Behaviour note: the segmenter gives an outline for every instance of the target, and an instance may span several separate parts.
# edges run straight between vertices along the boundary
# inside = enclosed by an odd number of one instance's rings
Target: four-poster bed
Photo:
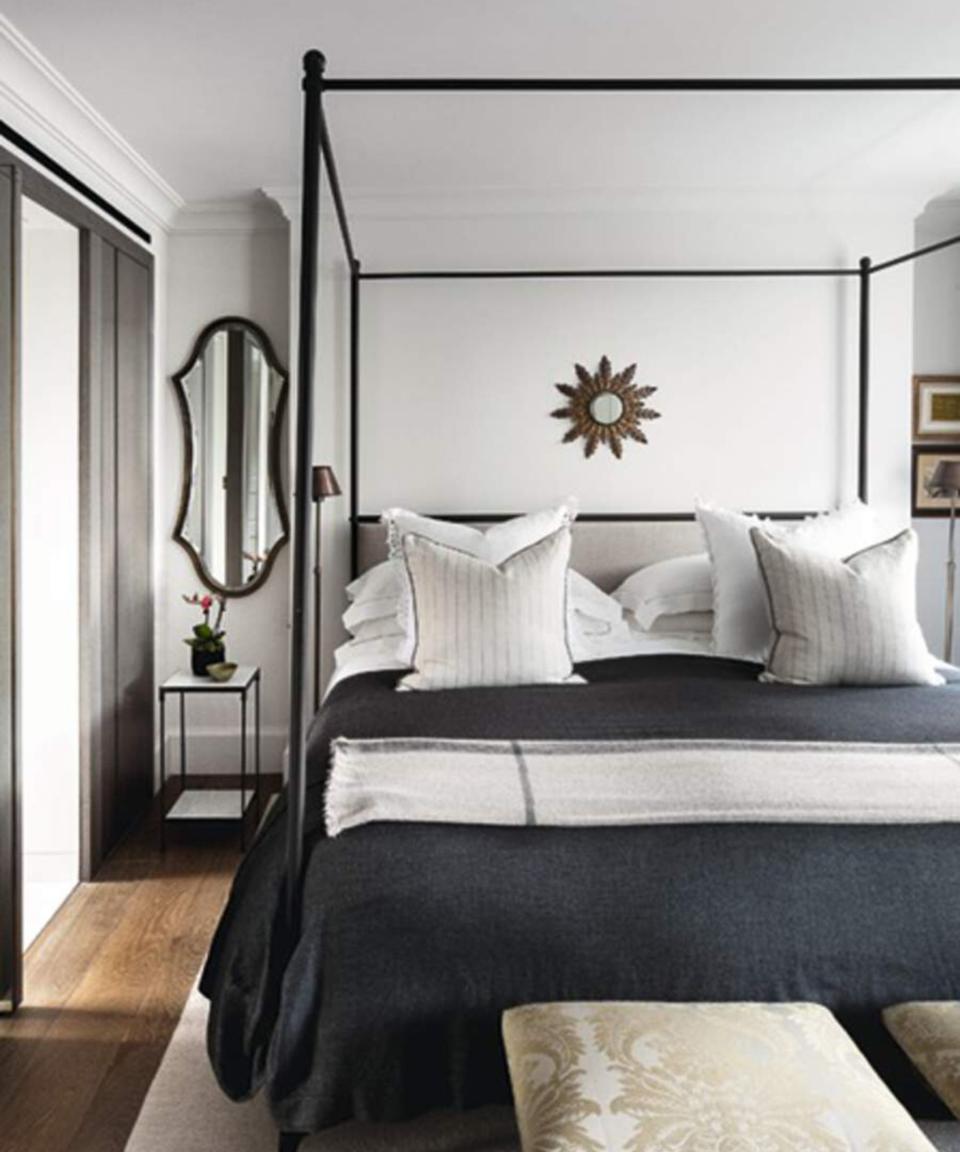
[[[853,278],[859,285],[857,495],[867,503],[869,490],[868,455],[870,379],[870,288],[871,276],[960,243],[960,235],[875,264],[870,257],[861,257],[858,268],[525,269],[363,271],[354,245],[323,104],[325,92],[728,92],[763,93],[960,91],[960,78],[531,78],[327,78],[325,55],[313,48],[302,58],[304,103],[299,300],[299,330],[295,450],[291,676],[291,710],[289,727],[290,795],[288,842],[290,877],[299,877],[302,869],[304,734],[305,605],[309,562],[308,533],[309,470],[312,463],[312,406],[316,337],[321,160],[327,176],[343,248],[350,270],[350,492],[351,570],[357,575],[358,525],[377,521],[378,516],[360,514],[359,483],[359,334],[361,283],[389,280],[711,278]],[[579,520],[692,520],[693,513],[580,514]],[[444,518],[463,522],[490,523],[509,518],[502,514],[464,513]],[[807,513],[763,512],[762,516],[779,519],[803,516]],[[289,894],[291,923],[295,923],[296,901],[293,883]]]
[[[391,1118],[436,1105],[482,1103],[501,1097],[504,1080],[489,1046],[492,1007],[545,991],[527,967],[508,985],[468,1003],[445,1032],[452,991],[432,962],[466,969],[488,933],[507,957],[534,911],[510,885],[510,870],[523,857],[524,887],[570,902],[569,917],[589,916],[599,874],[614,860],[615,885],[660,866],[663,889],[708,908],[725,905],[712,881],[686,888],[680,861],[691,854],[721,853],[748,893],[756,866],[747,858],[796,854],[807,862],[801,877],[778,877],[799,901],[824,900],[826,927],[850,919],[847,896],[820,889],[857,852],[880,887],[907,871],[932,867],[931,852],[950,852],[952,861],[922,900],[914,888],[896,906],[901,917],[915,920],[912,951],[898,961],[917,983],[891,973],[843,1000],[863,1026],[862,1043],[875,1039],[874,1009],[886,997],[917,992],[960,995],[960,977],[940,972],[942,958],[957,939],[960,914],[950,877],[960,880],[960,857],[954,828],[879,830],[839,837],[833,829],[724,828],[707,834],[680,828],[681,848],[653,828],[612,831],[602,853],[576,829],[540,829],[535,848],[523,838],[530,830],[435,829],[423,826],[370,827],[332,841],[323,837],[322,811],[331,741],[342,736],[419,735],[511,739],[649,737],[650,717],[636,717],[631,702],[639,681],[667,715],[688,681],[696,684],[700,714],[684,718],[684,736],[753,737],[758,731],[795,733],[793,739],[853,739],[867,731],[884,740],[884,719],[892,710],[906,718],[887,733],[889,740],[958,742],[952,712],[917,689],[893,689],[881,702],[870,688],[836,702],[829,693],[771,696],[769,716],[752,718],[755,666],[718,667],[716,683],[687,661],[629,672],[599,666],[558,730],[548,715],[558,706],[557,687],[502,690],[491,720],[489,689],[463,690],[440,718],[427,693],[395,694],[396,676],[355,677],[338,685],[307,738],[305,707],[312,421],[318,304],[318,243],[321,179],[326,177],[349,270],[350,509],[352,570],[357,576],[375,517],[360,511],[360,311],[363,283],[386,280],[763,278],[850,279],[859,289],[857,492],[863,502],[869,496],[870,294],[872,276],[959,242],[960,236],[875,264],[866,256],[854,267],[363,270],[353,242],[322,100],[326,92],[795,92],[959,91],[960,79],[327,79],[323,55],[313,50],[304,57],[304,131],[294,492],[289,774],[285,810],[269,822],[243,867],[208,964],[203,987],[214,1001],[210,1045],[221,1081],[232,1095],[244,1096],[265,1082],[282,1127],[299,1132],[356,1115]],[[797,988],[777,967],[798,940],[765,927],[754,964],[712,977],[695,960],[679,978],[687,998],[796,995]],[[650,984],[622,967],[600,974],[556,926],[541,923],[545,945],[590,983],[594,997],[657,989],[666,997],[688,952],[667,953],[660,973],[647,945]],[[491,900],[503,896],[507,919],[489,933],[481,910],[465,951],[452,944],[447,956],[418,956],[417,939],[432,939],[457,902],[457,887],[478,871],[474,851],[490,870],[489,889],[470,891],[492,917]],[[349,968],[363,975],[367,997],[415,1013],[394,1035],[379,1017],[368,1032],[326,1003],[338,975]],[[400,880],[413,869],[437,877],[436,919],[393,920],[377,885]],[[824,999],[857,979],[862,959],[852,938],[827,978],[800,978],[809,999]],[[680,534],[693,513],[581,514],[586,526],[655,524]],[[440,1050],[458,1065],[457,1091],[437,1097],[438,1068],[402,1075],[403,1061],[418,1059],[428,1062]],[[364,941],[362,964],[342,950],[367,899],[383,920]],[[618,908],[611,907],[597,920],[617,948],[629,951],[630,939],[618,932]],[[590,892],[563,895],[554,890],[555,876],[571,866]],[[466,512],[444,518],[459,523],[497,523],[507,516]],[[882,929],[870,946],[893,957],[900,931],[887,938]],[[811,947],[831,952],[830,938],[810,924]],[[939,908],[945,919],[923,940],[920,924]],[[669,930],[652,903],[643,930]],[[246,935],[258,936],[256,963],[242,956]],[[557,969],[546,982],[552,994],[564,988],[565,970]],[[320,1019],[325,1019],[329,1061],[319,1053]],[[800,519],[807,513],[771,511],[761,514],[776,520]],[[694,931],[682,949],[709,943]],[[677,852],[676,872],[656,860]],[[434,974],[442,989],[434,999],[428,985]],[[255,927],[251,907],[271,922]],[[330,948],[321,973],[316,953]],[[675,736],[668,724],[654,734]]]

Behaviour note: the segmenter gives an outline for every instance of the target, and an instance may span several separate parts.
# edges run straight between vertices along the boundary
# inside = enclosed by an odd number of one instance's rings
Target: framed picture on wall
[[[912,517],[942,517],[949,516],[950,506],[950,497],[932,496],[927,490],[927,484],[938,462],[942,460],[960,462],[960,443],[948,443],[939,445],[925,445],[913,448],[912,469]]]
[[[913,440],[917,442],[930,442],[935,441],[960,443],[960,375],[918,376],[913,376]]]

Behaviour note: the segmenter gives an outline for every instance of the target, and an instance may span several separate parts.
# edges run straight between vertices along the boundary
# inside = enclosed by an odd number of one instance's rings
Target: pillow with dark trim
[[[403,554],[412,594],[414,637],[412,672],[401,681],[401,687],[431,690],[475,686],[563,682],[573,675],[573,665],[567,635],[567,567],[572,539],[566,526],[496,564],[476,556],[411,533],[403,537]]]
[[[751,534],[769,604],[774,638],[762,679],[774,682],[815,685],[832,684],[878,685],[943,684],[916,618],[915,587],[918,548],[916,534],[909,529],[890,539],[840,560],[753,527]]]

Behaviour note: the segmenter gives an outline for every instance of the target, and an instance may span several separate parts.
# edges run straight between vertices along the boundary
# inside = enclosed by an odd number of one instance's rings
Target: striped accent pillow
[[[775,633],[763,680],[796,684],[858,684],[863,685],[942,684],[917,622],[915,608],[915,581],[918,547],[915,533],[908,529],[892,539],[840,560],[755,528],[750,531],[766,590]]]
[[[569,528],[564,527],[496,564],[411,533],[403,536],[403,556],[412,591],[415,634],[411,673],[400,682],[403,687],[429,690],[473,686],[560,682],[571,676],[573,670],[567,635],[567,571],[571,541]]]

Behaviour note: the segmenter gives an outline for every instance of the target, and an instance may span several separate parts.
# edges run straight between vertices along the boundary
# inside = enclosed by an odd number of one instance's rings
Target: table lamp
[[[314,465],[312,471],[312,499],[315,505],[314,548],[314,666],[313,670],[314,690],[314,711],[319,710],[320,698],[321,622],[321,510],[324,500],[341,495],[341,491],[333,469],[327,465]]]

